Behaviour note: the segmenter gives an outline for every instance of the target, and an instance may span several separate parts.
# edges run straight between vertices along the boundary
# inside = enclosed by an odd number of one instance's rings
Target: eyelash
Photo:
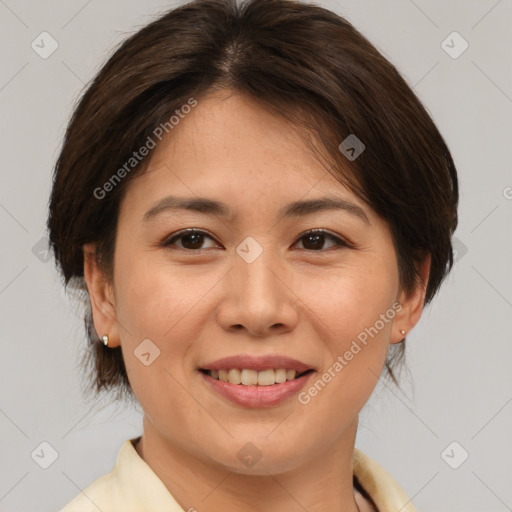
[[[331,247],[327,249],[313,250],[303,249],[303,250],[314,253],[318,253],[325,252],[330,249],[351,248],[351,249],[355,248],[354,245],[343,239],[323,229],[312,229],[300,235],[296,242],[294,244],[301,240],[309,235],[316,234],[323,235],[327,238],[329,238],[334,241],[337,247]],[[209,238],[215,241],[213,237],[206,232],[198,229],[191,228],[189,229],[183,230],[176,233],[162,242],[162,247],[171,248],[175,241],[189,234],[196,234],[205,235]],[[188,249],[175,246],[175,248],[192,253],[193,252],[199,252],[206,249]]]

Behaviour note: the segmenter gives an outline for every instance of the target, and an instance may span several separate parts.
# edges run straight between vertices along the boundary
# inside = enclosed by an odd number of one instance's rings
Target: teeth
[[[242,382],[240,370],[236,369],[230,369],[228,372],[228,382],[232,383],[233,384],[239,384]]]
[[[275,384],[275,373],[273,369],[258,372],[257,377],[257,381],[258,385],[263,386],[271,385]]]
[[[296,373],[296,371],[294,370],[286,370],[286,378],[287,380],[291,380],[295,379]]]
[[[241,383],[244,385],[255,385],[257,384],[258,376],[258,372],[254,370],[244,369],[241,372]]]
[[[284,369],[277,369],[279,370],[275,370],[275,382],[278,383],[282,383],[286,381],[287,379],[287,371]]]
[[[245,369],[213,370],[207,372],[212,378],[233,384],[269,386],[278,383],[282,383],[295,379],[297,374],[295,370],[280,368],[282,369],[270,369],[262,371],[258,371],[250,369]]]

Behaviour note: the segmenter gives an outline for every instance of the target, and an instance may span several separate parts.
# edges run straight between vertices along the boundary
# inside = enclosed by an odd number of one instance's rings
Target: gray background
[[[398,68],[428,108],[452,151],[461,180],[460,224],[456,234],[457,262],[449,279],[408,340],[408,375],[403,375],[401,391],[382,382],[363,411],[356,446],[378,461],[399,481],[420,511],[512,511],[512,417],[511,354],[512,262],[511,213],[512,206],[511,145],[511,0],[449,1],[330,1],[317,2],[350,19]],[[141,412],[105,401],[85,402],[81,394],[79,359],[85,340],[80,310],[64,293],[52,262],[46,261],[44,248],[45,222],[52,170],[74,102],[117,43],[173,3],[163,1],[42,1],[0,0],[1,39],[0,116],[1,165],[0,178],[0,336],[2,351],[0,374],[0,445],[0,511],[52,511],[61,507],[94,479],[112,469],[121,442],[141,433]],[[469,48],[457,58],[450,57],[440,44],[455,30],[469,43]],[[45,30],[58,42],[58,50],[43,60],[30,45]],[[50,462],[51,450],[43,445],[44,457],[30,456],[46,440],[59,456],[46,470],[39,466]],[[462,40],[447,39],[452,53],[462,50]]]

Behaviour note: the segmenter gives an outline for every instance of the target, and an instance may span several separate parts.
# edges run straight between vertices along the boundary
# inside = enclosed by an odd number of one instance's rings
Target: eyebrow
[[[142,222],[147,222],[165,211],[174,210],[185,210],[203,213],[232,219],[235,215],[226,204],[218,201],[202,197],[188,198],[184,198],[173,196],[167,196],[158,202],[144,214]],[[323,211],[334,210],[342,210],[352,215],[357,217],[366,223],[371,225],[367,215],[362,208],[355,204],[343,199],[334,197],[321,197],[316,199],[306,200],[301,200],[289,203],[280,209],[278,215],[279,220],[292,217],[301,217]]]

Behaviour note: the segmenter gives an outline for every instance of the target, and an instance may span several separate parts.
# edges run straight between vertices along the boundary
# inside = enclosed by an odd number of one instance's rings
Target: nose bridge
[[[259,243],[254,239],[244,240],[237,248],[234,263],[234,267],[231,271],[219,317],[225,329],[243,326],[254,336],[264,336],[266,331],[274,326],[290,328],[298,319],[293,304],[293,294],[284,283],[286,271],[284,265],[280,260],[276,250],[272,248],[270,244]]]
[[[280,265],[278,256],[272,248],[270,243],[264,243],[262,236],[259,243],[254,237],[247,237],[236,249],[235,267],[234,271],[238,282],[241,286],[242,290],[245,288],[251,299],[256,300],[264,298],[267,304],[275,300],[275,295],[278,291],[279,286],[276,282],[278,273],[284,274],[282,266]]]

